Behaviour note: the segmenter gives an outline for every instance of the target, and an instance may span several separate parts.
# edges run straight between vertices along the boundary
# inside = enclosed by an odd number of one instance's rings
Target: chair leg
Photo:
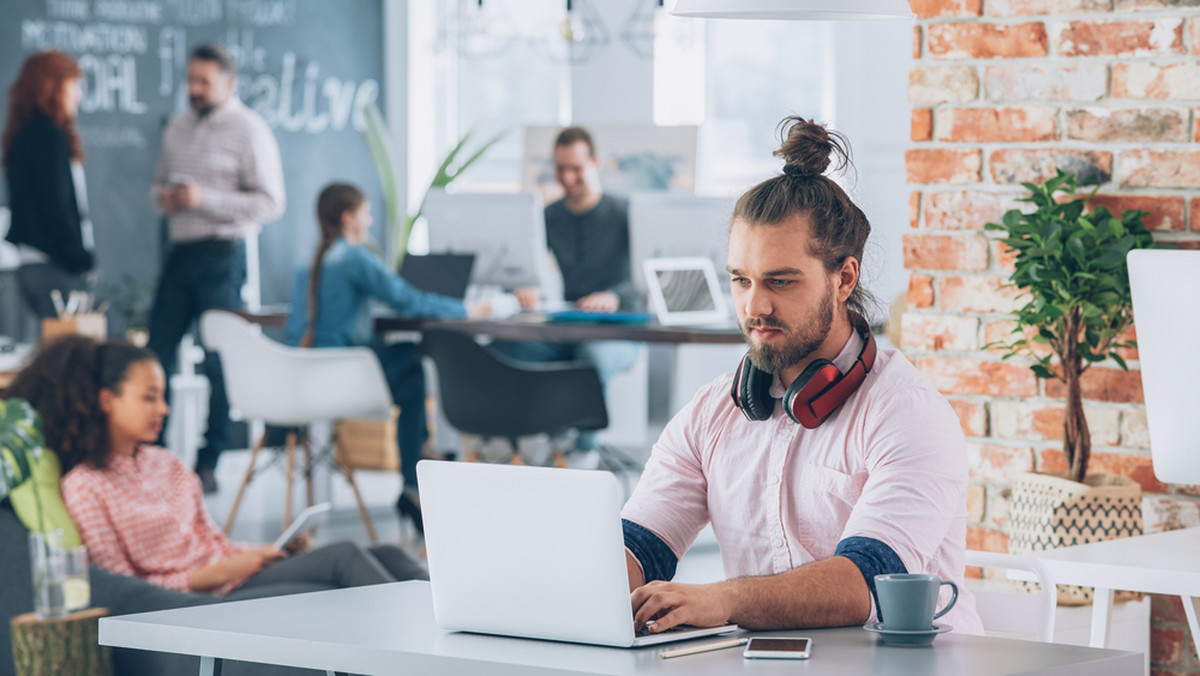
[[[314,505],[313,470],[313,455],[311,443],[311,434],[305,433],[303,440],[303,446],[305,461],[306,501],[306,506],[310,507]]]
[[[260,437],[253,447],[250,461],[241,484],[237,493],[224,527],[224,532],[228,535],[231,531],[234,522],[242,499],[245,491],[253,476],[257,455],[264,446],[266,439],[266,432]]]
[[[360,516],[367,531],[370,543],[375,543],[377,540],[373,524],[355,481],[353,468],[341,462],[340,457],[334,459],[338,467],[344,474],[354,494]],[[336,455],[340,456],[341,452]]]
[[[296,433],[293,431],[287,433],[286,442],[286,487],[284,499],[284,514],[283,523],[285,528],[291,524],[292,518],[292,495],[295,463]]]

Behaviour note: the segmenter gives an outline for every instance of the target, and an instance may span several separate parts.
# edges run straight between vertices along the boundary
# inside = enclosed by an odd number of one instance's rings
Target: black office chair
[[[430,329],[423,332],[423,352],[435,362],[442,411],[452,427],[467,435],[508,440],[512,447],[514,463],[520,460],[516,453],[518,437],[546,434],[553,440],[571,429],[591,431],[607,428],[608,418],[602,385],[594,368],[583,362],[535,364],[515,361],[478,344],[471,335],[449,329]],[[469,440],[464,439],[464,451],[470,460],[478,454],[468,448]],[[560,449],[555,449],[555,460],[561,466],[565,464]]]

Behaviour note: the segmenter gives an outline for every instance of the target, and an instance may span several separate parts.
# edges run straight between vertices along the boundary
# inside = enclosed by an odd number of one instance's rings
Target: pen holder
[[[42,320],[42,343],[46,344],[63,335],[72,334],[78,334],[88,336],[101,341],[107,339],[107,320],[104,314],[93,312],[76,314],[58,318],[46,318]]]

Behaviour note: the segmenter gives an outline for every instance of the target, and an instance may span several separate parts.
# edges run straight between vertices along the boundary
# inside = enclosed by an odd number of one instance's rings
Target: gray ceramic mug
[[[931,574],[906,574],[876,575],[875,580],[879,619],[883,629],[895,631],[927,631],[933,629],[933,621],[942,616],[956,604],[958,590],[955,583]],[[939,590],[942,585],[950,585],[953,594],[945,607],[935,612]]]

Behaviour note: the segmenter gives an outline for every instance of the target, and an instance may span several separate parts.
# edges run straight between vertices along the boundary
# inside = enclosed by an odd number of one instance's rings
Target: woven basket
[[[1109,474],[1089,474],[1083,483],[1073,481],[1060,474],[1027,473],[1016,476],[1012,485],[1009,550],[1014,555],[1093,542],[1123,538],[1144,533],[1140,485],[1128,478]],[[1070,585],[1057,585],[1059,605],[1086,605],[1092,602],[1093,588]],[[1038,584],[1018,582],[1017,586],[1031,592],[1041,591]]]

